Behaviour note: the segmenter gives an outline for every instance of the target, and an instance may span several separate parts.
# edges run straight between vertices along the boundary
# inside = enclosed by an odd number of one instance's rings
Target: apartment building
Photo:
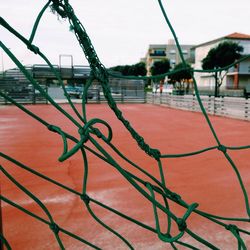
[[[235,32],[231,34],[197,45],[192,48],[194,52],[195,56],[194,69],[202,69],[202,61],[207,55],[210,49],[214,48],[220,43],[227,41],[235,42],[236,43],[243,47],[243,55],[250,55],[250,35]],[[223,83],[220,89],[245,89],[250,87],[250,58],[241,62],[234,67],[230,68],[228,72],[223,81]],[[215,79],[211,73],[195,73],[195,77],[197,81],[198,87],[204,88],[213,89],[215,85]]]
[[[160,61],[167,58],[170,62],[171,68],[174,68],[175,65],[181,62],[181,59],[176,45],[173,39],[170,39],[167,44],[153,44],[149,45],[148,52],[147,50],[146,57],[142,60],[146,63],[147,73],[149,76],[150,74],[150,69],[154,63],[156,61]],[[185,59],[187,61],[191,59],[193,55],[191,53],[191,48],[195,46],[193,45],[180,45]]]

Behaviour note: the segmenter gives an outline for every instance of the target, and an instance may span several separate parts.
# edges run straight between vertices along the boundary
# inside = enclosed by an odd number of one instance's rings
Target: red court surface
[[[172,191],[179,194],[189,204],[197,202],[200,210],[220,216],[228,217],[247,218],[244,200],[236,175],[231,166],[220,151],[212,150],[191,157],[166,159],[162,160],[167,186]],[[61,164],[58,160],[63,150],[63,143],[61,138],[58,134],[51,132],[44,126],[14,106],[0,106],[0,113],[0,151],[37,171],[50,177],[79,192],[82,192],[83,172],[83,163],[80,151]],[[202,114],[146,104],[124,104],[118,106],[130,123],[152,148],[159,148],[162,154],[174,154],[191,152],[217,145]],[[84,204],[78,196],[27,172],[1,157],[0,163],[13,177],[41,200],[47,207],[56,223],[61,227],[77,235],[103,249],[129,249],[122,241],[98,224],[89,214]],[[89,196],[146,224],[155,227],[152,205],[133,188],[116,169],[91,154],[87,152],[89,163],[89,177],[87,192]],[[27,215],[6,203],[2,201],[3,232],[13,250],[60,249],[49,226]],[[104,104],[88,104],[87,109],[87,117],[103,119],[109,123],[113,130],[113,144],[128,158],[156,177],[160,179],[157,162],[143,152],[108,106]],[[156,234],[141,228],[134,224],[90,202],[90,206],[99,218],[126,238],[135,249],[172,249],[172,247],[158,239]],[[250,122],[218,117],[210,117],[216,132],[222,144],[228,146],[242,146],[250,144]],[[215,245],[220,249],[237,249],[237,241],[230,232],[192,213],[186,222],[189,228]],[[2,195],[43,218],[48,218],[39,206],[1,173],[1,189]],[[51,105],[31,105],[26,107],[49,123],[60,127],[68,133],[78,137],[77,128]],[[240,172],[248,194],[250,193],[250,149],[227,151]],[[60,236],[66,249],[93,249],[84,244],[60,232]],[[106,149],[127,170],[146,179],[148,179],[122,160],[113,151]],[[200,249],[208,249],[203,245],[198,243],[185,233],[182,240],[195,246]],[[185,210],[170,202],[171,210],[180,217],[184,215]],[[165,233],[167,223],[165,218],[161,216],[161,228]],[[250,236],[241,235],[250,250]],[[237,223],[246,230],[250,230],[249,223]],[[64,104],[62,108],[71,113],[69,105]],[[100,125],[100,130],[107,135],[107,129]],[[176,245],[178,249],[187,249],[181,246]],[[76,106],[81,111],[81,105]],[[73,142],[70,147],[74,146]]]

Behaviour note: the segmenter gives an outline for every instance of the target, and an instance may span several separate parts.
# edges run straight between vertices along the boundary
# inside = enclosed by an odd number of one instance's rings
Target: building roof
[[[212,40],[198,45],[194,46],[192,49],[206,45],[212,44],[222,40],[230,39],[235,40],[233,39],[238,40],[250,40],[250,35],[236,32],[235,32],[233,33],[232,33],[228,35]]]
[[[150,44],[149,47],[151,49],[166,49],[167,45],[165,44]]]
[[[225,37],[225,38],[238,39],[242,39],[245,40],[243,39],[250,40],[250,35],[245,34],[241,33],[239,33],[235,32],[235,33],[230,34],[226,36]]]
[[[175,44],[150,44],[149,46],[149,50],[152,49],[169,49],[177,47],[177,45]],[[190,49],[188,48],[195,46],[193,45],[185,44],[181,44],[179,45],[183,48],[185,48]]]

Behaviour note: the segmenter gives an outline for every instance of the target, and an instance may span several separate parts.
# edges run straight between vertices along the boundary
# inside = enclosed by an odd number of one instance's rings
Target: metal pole
[[[215,97],[218,97],[218,73],[219,72],[215,71]],[[217,66],[215,69],[217,70]]]
[[[59,65],[60,71],[61,73],[62,61],[62,57],[69,57],[70,58],[70,62],[71,74],[71,78],[73,78],[73,56],[71,55],[65,54],[61,54],[63,55],[59,55]]]

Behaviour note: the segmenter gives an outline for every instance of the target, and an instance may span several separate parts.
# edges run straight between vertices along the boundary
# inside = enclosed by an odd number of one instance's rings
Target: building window
[[[160,55],[164,56],[165,55],[165,51],[163,50],[156,50],[153,52],[157,55],[159,55],[162,56]]]
[[[160,57],[158,56],[162,57],[165,57],[166,55],[165,50],[155,50],[148,55],[153,56]]]

